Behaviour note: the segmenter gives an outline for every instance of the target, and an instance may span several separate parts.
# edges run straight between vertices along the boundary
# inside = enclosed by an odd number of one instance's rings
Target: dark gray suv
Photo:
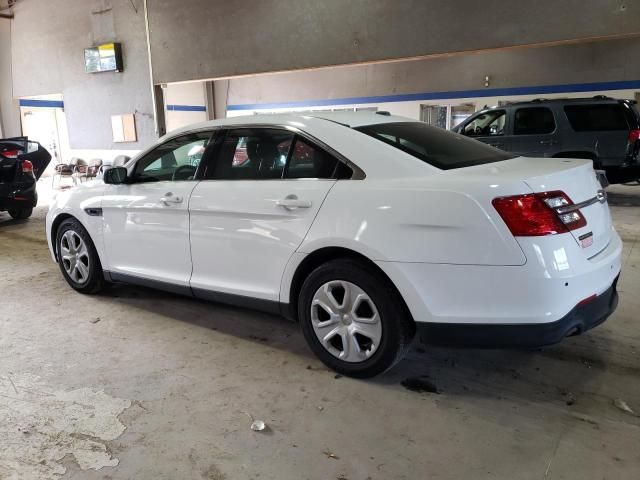
[[[541,99],[482,110],[474,114],[453,129],[457,132],[518,155],[538,157],[584,158],[594,160],[594,168],[605,170],[610,183],[620,183],[640,178],[640,117],[634,101],[614,99],[602,96],[592,98],[547,100]]]

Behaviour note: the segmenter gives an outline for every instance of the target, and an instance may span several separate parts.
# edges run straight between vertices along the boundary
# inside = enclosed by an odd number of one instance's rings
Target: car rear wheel
[[[359,378],[373,377],[393,367],[403,356],[411,342],[415,331],[415,326],[396,290],[383,275],[364,262],[348,259],[339,259],[324,264],[315,269],[303,283],[298,303],[298,312],[302,330],[310,347],[323,363],[341,374]]]
[[[33,210],[33,208],[21,208],[17,209],[10,209],[8,212],[12,218],[19,220],[25,219],[29,218],[32,214]]]
[[[94,245],[88,233],[76,219],[67,219],[62,222],[56,234],[56,248],[59,266],[64,277],[71,287],[80,292],[89,294],[96,293],[104,287],[105,283],[101,265]]]

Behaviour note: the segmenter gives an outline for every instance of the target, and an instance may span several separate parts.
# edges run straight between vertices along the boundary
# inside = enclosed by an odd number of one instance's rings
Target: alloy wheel
[[[365,361],[375,353],[380,345],[382,334],[382,325],[377,307],[369,296],[362,288],[348,281],[337,280],[325,283],[314,294],[311,305],[311,317],[313,329],[321,345],[330,353],[337,358],[346,362],[355,363]]]
[[[90,270],[90,258],[86,243],[78,233],[72,230],[68,230],[63,234],[60,242],[61,260],[65,271],[70,278],[78,284],[82,284],[88,281]]]

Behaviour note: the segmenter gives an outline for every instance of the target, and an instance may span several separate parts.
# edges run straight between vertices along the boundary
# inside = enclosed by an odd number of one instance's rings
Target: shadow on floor
[[[543,350],[528,351],[461,349],[426,346],[415,343],[405,359],[384,375],[365,381],[386,388],[407,388],[422,394],[427,393],[479,398],[514,398],[523,401],[552,401],[560,404],[571,403],[574,393],[580,391],[609,368],[609,359],[599,354],[615,349],[606,333],[595,330],[582,336],[567,339],[563,344]],[[316,359],[306,345],[297,325],[278,316],[184,297],[141,287],[117,285],[110,288],[96,300],[123,305],[223,333],[244,340],[261,344],[292,353],[298,357],[302,368],[334,374]],[[420,381],[426,388],[420,388]],[[597,341],[594,349],[594,336]]]

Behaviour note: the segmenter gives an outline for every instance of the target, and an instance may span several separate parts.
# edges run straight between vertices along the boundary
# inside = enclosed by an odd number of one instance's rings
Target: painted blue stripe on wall
[[[206,108],[205,106],[195,105],[167,105],[166,107],[168,111],[191,111],[206,112]]]
[[[45,100],[25,99],[19,99],[19,106],[24,107],[32,107],[53,108],[64,108],[64,102],[62,101]]]
[[[397,102],[423,100],[435,100],[501,96],[581,92],[630,89],[640,88],[640,80],[633,80],[629,81],[601,82],[574,84],[496,88],[488,88],[473,90],[469,90],[390,95],[314,100],[280,103],[246,104],[227,105],[227,110],[245,110],[268,109],[303,107],[328,106],[338,105]]]

